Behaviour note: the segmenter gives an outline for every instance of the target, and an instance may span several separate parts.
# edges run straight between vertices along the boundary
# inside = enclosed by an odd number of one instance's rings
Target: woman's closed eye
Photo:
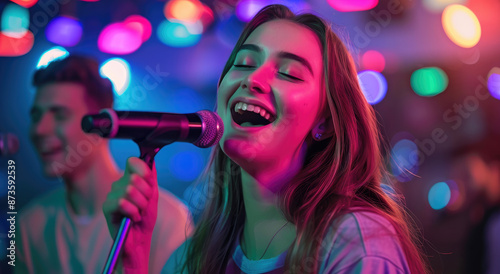
[[[242,64],[234,64],[233,66],[237,68],[252,68],[256,67],[254,65]]]
[[[277,72],[280,73],[278,74],[286,78],[296,81],[301,81],[301,82],[305,80],[302,79],[297,77],[286,73],[281,72]]]

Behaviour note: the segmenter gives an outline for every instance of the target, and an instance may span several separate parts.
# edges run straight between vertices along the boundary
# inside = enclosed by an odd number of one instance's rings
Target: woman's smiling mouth
[[[276,120],[276,116],[269,111],[263,107],[256,104],[247,103],[239,101],[231,108],[231,115],[234,122],[239,125],[243,127],[254,127],[265,126],[270,124]]]

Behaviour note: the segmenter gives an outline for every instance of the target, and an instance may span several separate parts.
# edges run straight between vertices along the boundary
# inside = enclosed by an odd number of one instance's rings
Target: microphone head
[[[194,145],[202,148],[206,148],[217,144],[220,140],[223,134],[224,129],[222,120],[217,114],[211,111],[206,110],[202,110],[197,112],[201,119],[203,127],[201,135],[197,141],[193,143]]]

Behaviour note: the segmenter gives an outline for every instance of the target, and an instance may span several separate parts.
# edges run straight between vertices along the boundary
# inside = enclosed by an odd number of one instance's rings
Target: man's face
[[[51,83],[43,86],[37,90],[33,105],[30,113],[31,119],[30,136],[35,148],[39,155],[46,175],[51,177],[64,176],[69,176],[77,170],[81,171],[87,167],[92,161],[93,150],[95,150],[95,146],[89,144],[89,136],[84,133],[81,128],[81,118],[90,112],[85,99],[85,88],[81,85],[77,83]]]

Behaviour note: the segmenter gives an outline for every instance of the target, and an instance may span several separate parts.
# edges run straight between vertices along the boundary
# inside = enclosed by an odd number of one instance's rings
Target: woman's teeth
[[[245,111],[248,111],[253,112],[259,114],[264,118],[269,121],[271,121],[271,114],[269,113],[264,109],[258,106],[253,105],[241,102],[240,102],[235,105],[235,112],[241,114]]]

